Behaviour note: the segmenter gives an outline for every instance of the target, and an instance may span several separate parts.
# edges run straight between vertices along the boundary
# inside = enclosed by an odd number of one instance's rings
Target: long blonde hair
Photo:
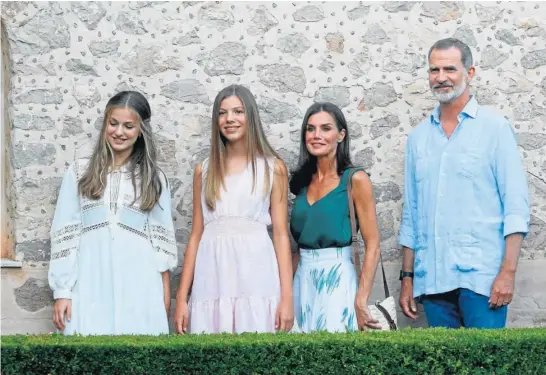
[[[95,200],[100,199],[104,193],[106,177],[114,162],[114,153],[107,139],[107,126],[112,111],[117,108],[128,108],[135,112],[140,123],[141,134],[133,146],[133,150],[128,162],[134,193],[134,202],[140,198],[140,209],[144,211],[150,211],[158,202],[163,189],[159,175],[160,170],[157,164],[157,153],[150,122],[151,116],[151,109],[149,103],[143,95],[135,91],[122,91],[111,98],[106,105],[103,124],[100,136],[96,144],[89,164],[78,185],[80,195]],[[137,195],[136,177],[140,178],[140,194]]]
[[[219,92],[214,102],[212,114],[212,126],[211,145],[205,184],[205,200],[209,209],[214,210],[216,206],[216,202],[220,197],[220,187],[224,187],[226,150],[226,145],[227,141],[220,132],[219,121],[219,116],[221,104],[223,100],[231,96],[235,96],[239,98],[243,104],[247,126],[246,140],[247,158],[251,162],[253,175],[253,192],[256,188],[257,168],[257,156],[265,158],[264,194],[266,194],[272,182],[270,178],[270,170],[275,167],[269,165],[267,158],[274,157],[281,159],[269,143],[265,135],[259,113],[257,104],[250,90],[243,86],[239,85],[230,85]]]

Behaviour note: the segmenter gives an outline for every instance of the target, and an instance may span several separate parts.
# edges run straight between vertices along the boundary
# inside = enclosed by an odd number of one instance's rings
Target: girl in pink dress
[[[174,321],[177,332],[210,333],[274,332],[278,330],[289,331],[293,324],[292,266],[288,227],[287,192],[288,180],[286,167],[266,139],[254,97],[248,89],[239,85],[232,85],[219,92],[213,105],[211,148],[209,157],[195,168],[193,184],[193,218],[191,235],[186,249],[180,285],[177,295]],[[273,241],[269,236],[267,228],[272,223]]]

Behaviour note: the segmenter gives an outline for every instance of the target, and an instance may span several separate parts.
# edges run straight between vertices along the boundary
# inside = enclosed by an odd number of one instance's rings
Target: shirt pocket
[[[474,230],[460,231],[453,235],[450,241],[449,252],[450,263],[451,268],[460,272],[466,272],[479,271],[483,270],[483,258],[481,246],[477,234]]]
[[[473,178],[480,174],[481,166],[483,159],[478,150],[470,149],[463,151],[457,155],[458,161],[458,166],[457,173],[461,176],[467,178]]]

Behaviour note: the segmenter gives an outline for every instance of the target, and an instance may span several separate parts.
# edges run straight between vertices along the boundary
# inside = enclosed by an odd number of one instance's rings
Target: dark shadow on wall
[[[0,136],[1,154],[0,158],[1,168],[0,196],[1,202],[1,259],[14,259],[14,249],[13,206],[11,190],[11,173],[10,152],[11,148],[10,135],[11,123],[9,117],[9,94],[10,72],[9,47],[7,35],[3,22],[0,22],[1,32],[1,47],[2,51],[1,70],[1,85],[2,89],[1,96],[1,129]]]

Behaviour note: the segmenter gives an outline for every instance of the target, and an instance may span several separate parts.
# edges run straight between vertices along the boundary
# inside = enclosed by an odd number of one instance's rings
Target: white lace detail
[[[171,251],[168,250],[160,247],[158,246],[156,246],[155,249],[159,252],[161,252],[165,254],[170,257],[176,257],[176,254]]]
[[[122,172],[118,170],[111,172],[110,195],[110,210],[115,213],[117,212],[117,205],[120,187],[120,183],[121,177]]]
[[[78,160],[76,159],[74,162],[73,166],[73,170],[76,177],[76,181],[80,182],[78,181],[81,179],[82,175],[80,168],[80,164]]]
[[[152,236],[152,237],[158,239],[171,245],[175,245],[174,236],[174,232],[171,231],[166,229],[163,226],[153,225],[151,226]]]
[[[147,239],[149,238],[146,232],[143,232],[142,232],[127,225],[120,223],[118,223],[118,226],[123,229],[133,233]],[[145,231],[146,231],[147,228],[145,226]]]
[[[105,222],[104,222],[96,224],[89,226],[83,228],[82,233],[85,233],[90,231],[99,229],[105,227],[109,225],[109,222],[107,221]]]
[[[77,247],[71,247],[69,248],[54,252],[52,252],[51,257],[51,261],[69,257],[72,251],[77,249]]]
[[[125,193],[123,202],[123,206],[131,210],[144,215],[148,215],[146,211],[140,209],[140,199],[138,199],[134,200],[133,196]]]
[[[151,234],[151,238],[155,249],[166,254],[171,257],[176,257],[177,255],[175,236],[173,231],[168,230],[164,227],[160,225],[151,225],[150,228]]]
[[[82,226],[78,223],[76,224],[68,225],[52,233],[52,237],[51,244],[59,244],[70,241],[77,237],[79,234]]]
[[[102,200],[99,201],[88,201],[91,203],[84,203],[82,206],[82,212],[84,212],[93,208],[104,205]]]
[[[80,159],[76,159],[73,164],[73,170],[77,180],[78,181],[82,178],[90,162],[90,158],[82,158]]]

